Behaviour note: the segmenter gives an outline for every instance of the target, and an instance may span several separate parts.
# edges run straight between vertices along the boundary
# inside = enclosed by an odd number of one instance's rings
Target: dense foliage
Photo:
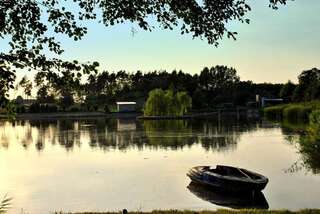
[[[315,142],[320,142],[320,109],[319,109],[312,111],[312,112],[309,117],[310,124],[309,131],[309,135],[313,140]],[[320,150],[320,147],[319,148]]]
[[[320,70],[316,68],[311,69],[303,71],[298,77],[299,82],[298,85],[296,85],[289,81],[288,83],[284,85],[281,91],[280,96],[283,98],[288,102],[303,102],[315,100],[319,100],[320,98]]]
[[[176,92],[176,93],[171,89],[165,91],[161,89],[155,89],[149,92],[149,96],[146,102],[144,109],[144,115],[147,116],[181,116],[188,112],[187,111],[191,109],[192,104],[192,100],[190,96],[184,91],[180,92]]]

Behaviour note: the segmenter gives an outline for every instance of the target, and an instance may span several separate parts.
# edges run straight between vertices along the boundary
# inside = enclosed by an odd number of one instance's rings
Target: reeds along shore
[[[320,109],[320,101],[313,101],[315,102],[296,103],[286,104],[269,107],[264,108],[264,113],[267,118],[281,120],[285,120],[299,122],[308,122],[310,113],[313,111],[318,110]]]

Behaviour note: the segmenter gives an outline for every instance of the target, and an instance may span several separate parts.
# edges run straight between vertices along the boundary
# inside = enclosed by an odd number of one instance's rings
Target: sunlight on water
[[[48,213],[54,211],[116,211],[126,208],[130,210],[173,209],[216,209],[218,206],[198,196],[187,188],[191,181],[185,176],[189,168],[198,165],[228,164],[250,169],[262,173],[271,180],[264,191],[264,195],[271,209],[284,208],[290,209],[317,208],[320,191],[320,177],[303,168],[299,170],[287,170],[295,163],[301,160],[297,145],[287,139],[297,136],[287,132],[278,126],[263,122],[255,123],[223,123],[203,121],[175,121],[141,122],[133,120],[54,120],[52,121],[34,121],[0,122],[0,193],[13,197],[13,207],[9,213],[16,213],[22,210],[29,213]]]

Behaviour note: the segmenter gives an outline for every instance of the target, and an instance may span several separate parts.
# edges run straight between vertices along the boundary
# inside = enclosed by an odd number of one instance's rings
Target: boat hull
[[[195,167],[189,170],[187,174],[190,179],[195,183],[208,186],[215,189],[230,192],[247,192],[256,191],[258,192],[263,190],[266,186],[269,180],[265,177],[256,173],[252,172],[250,172],[260,176],[261,176],[261,179],[254,181],[255,180],[245,179],[233,178],[229,176],[222,176],[206,173],[208,171],[205,171],[211,167],[206,166],[203,166],[199,167]]]

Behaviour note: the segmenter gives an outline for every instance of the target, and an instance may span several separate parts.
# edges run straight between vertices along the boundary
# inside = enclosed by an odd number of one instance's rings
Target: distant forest
[[[284,84],[260,83],[258,84],[251,81],[241,81],[235,69],[225,66],[216,66],[210,68],[206,67],[198,74],[191,75],[182,71],[156,71],[144,73],[140,71],[134,73],[130,73],[125,71],[111,72],[105,71],[84,76],[78,75],[72,72],[65,71],[60,73],[54,72],[38,72],[33,81],[29,80],[25,76],[19,83],[15,89],[22,88],[24,92],[24,97],[31,97],[32,88],[36,88],[37,92],[36,99],[37,104],[57,104],[61,110],[69,110],[76,104],[80,105],[82,109],[78,109],[92,111],[103,108],[107,111],[109,110],[107,106],[114,105],[116,101],[135,101],[142,107],[148,97],[148,93],[154,89],[161,89],[166,90],[170,88],[176,91],[185,91],[192,99],[192,109],[197,110],[204,110],[217,107],[230,106],[245,106],[256,100],[256,96],[272,98],[281,97],[287,102],[297,101],[296,102],[311,100],[320,98],[320,70],[314,69],[302,72],[299,78],[299,84],[294,84],[291,82]],[[23,97],[18,97],[17,101],[19,105],[19,101]]]

